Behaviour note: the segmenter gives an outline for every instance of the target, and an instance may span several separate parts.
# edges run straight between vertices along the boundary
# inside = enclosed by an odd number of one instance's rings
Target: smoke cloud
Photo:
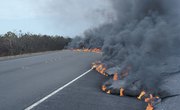
[[[116,14],[116,18],[113,22],[105,24],[93,29],[87,30],[82,38],[81,38],[75,43],[70,45],[77,47],[93,48],[95,47],[102,48],[103,54],[102,61],[108,64],[112,63],[123,70],[124,67],[130,66],[131,68],[127,77],[120,81],[113,82],[111,79],[108,83],[112,83],[111,88],[118,88],[118,89],[122,87],[128,90],[136,83],[136,87],[139,91],[143,90],[147,91],[156,95],[160,95],[161,89],[160,87],[163,82],[163,79],[175,73],[179,73],[180,61],[179,57],[180,55],[180,47],[179,49],[180,41],[180,23],[179,19],[180,17],[180,13],[179,0],[112,0],[111,2]]]
[[[64,35],[69,35],[72,37],[73,37],[78,34],[81,34],[83,31],[88,29],[110,21],[114,18],[113,15],[113,11],[111,7],[111,5],[108,0],[62,0],[37,0],[32,2],[35,15],[37,16],[35,17],[46,19],[50,21],[50,25],[54,26],[57,31],[58,29],[60,34],[61,33]],[[28,0],[31,1],[33,0]]]

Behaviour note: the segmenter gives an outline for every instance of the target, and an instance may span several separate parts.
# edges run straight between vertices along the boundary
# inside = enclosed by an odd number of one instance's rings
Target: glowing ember
[[[154,97],[152,96],[154,95],[150,94],[150,97],[145,99],[145,102],[149,104],[148,105],[146,109],[147,110],[154,110],[154,107],[152,106],[156,105],[156,104],[161,102],[161,100],[158,96]]]
[[[150,94],[150,98],[146,98],[145,101],[145,102],[150,103],[154,98],[152,94]]]
[[[73,49],[74,51],[83,52],[89,52],[100,53],[101,51],[101,49],[97,48],[92,49],[88,49],[84,48],[85,49]]]
[[[148,102],[148,107],[147,105],[146,110],[154,110],[154,107],[150,104]]]
[[[105,72],[107,69],[103,64],[99,62],[94,62],[96,63],[92,63],[92,68],[93,68],[98,72],[106,76],[107,76],[109,75],[105,74]]]
[[[92,68],[96,69],[99,65],[100,62],[98,60],[97,62],[93,62],[92,64]]]
[[[123,94],[124,90],[123,88],[120,88],[120,96],[124,96],[124,92]]]
[[[151,93],[147,99],[146,97],[144,101],[149,105],[146,108],[146,110],[154,110],[154,105],[160,102],[161,100],[158,96],[154,97],[153,96]],[[93,63],[92,64],[92,68],[96,70],[98,72],[106,76],[107,76],[109,75],[105,72],[109,69],[105,67],[108,67],[103,63],[99,62],[101,61],[97,61]],[[120,80],[120,78],[126,78],[124,77],[128,76],[130,69],[131,71],[131,66],[127,66],[121,73],[119,77],[117,72],[114,73],[113,80],[114,81]],[[104,85],[102,85],[101,89],[108,94],[111,94],[111,90],[107,89],[108,88]],[[142,91],[138,97],[137,98],[137,99],[142,100],[142,98],[146,95],[148,94],[144,91]],[[119,89],[120,96],[124,96],[124,88],[120,88],[120,91]],[[90,51],[88,50],[83,50],[86,51]]]
[[[106,68],[102,68],[102,70],[100,70],[100,73],[105,75]]]
[[[103,64],[99,64],[101,65],[97,66],[96,71],[98,71],[100,74],[100,72],[103,68]]]
[[[111,94],[111,91],[109,90],[105,93],[110,94]]]
[[[104,75],[108,77],[108,74],[106,74]]]
[[[95,65],[93,65],[92,68],[94,69],[98,66]]]
[[[115,73],[113,77],[114,82],[115,81],[118,80],[118,73]]]
[[[140,92],[142,93],[137,97],[140,101],[142,98],[146,93],[145,91]]]
[[[96,52],[97,53],[101,52],[101,49],[95,48],[90,51],[92,52]]]
[[[104,84],[102,87],[102,91],[106,91],[106,86]]]

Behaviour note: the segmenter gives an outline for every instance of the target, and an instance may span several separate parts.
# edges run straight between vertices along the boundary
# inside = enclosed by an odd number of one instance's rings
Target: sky
[[[18,32],[20,30],[24,33],[28,32],[36,34],[61,35],[66,36],[73,37],[77,35],[81,35],[85,30],[95,27],[106,22],[110,22],[114,17],[113,10],[111,7],[111,3],[110,5],[109,0],[0,0],[1,1],[0,18],[0,23],[1,27],[0,30],[0,34],[3,34],[9,31]]]

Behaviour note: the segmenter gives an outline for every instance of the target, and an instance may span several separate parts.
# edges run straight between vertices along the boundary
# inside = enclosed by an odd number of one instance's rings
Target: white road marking
[[[46,100],[60,91],[66,87],[74,82],[88,73],[94,69],[92,67],[91,69],[87,71],[81,75],[71,81],[58,89],[46,96],[40,100],[28,107],[23,110],[31,110],[32,109]]]

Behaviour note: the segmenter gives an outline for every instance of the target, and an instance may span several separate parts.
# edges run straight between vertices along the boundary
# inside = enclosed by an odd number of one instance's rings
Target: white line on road
[[[60,91],[66,87],[74,82],[88,73],[92,70],[94,69],[92,67],[91,69],[87,71],[81,75],[71,81],[63,86],[56,90],[50,94],[46,96],[40,100],[30,106],[24,109],[27,110],[31,110],[32,109],[46,100]]]

